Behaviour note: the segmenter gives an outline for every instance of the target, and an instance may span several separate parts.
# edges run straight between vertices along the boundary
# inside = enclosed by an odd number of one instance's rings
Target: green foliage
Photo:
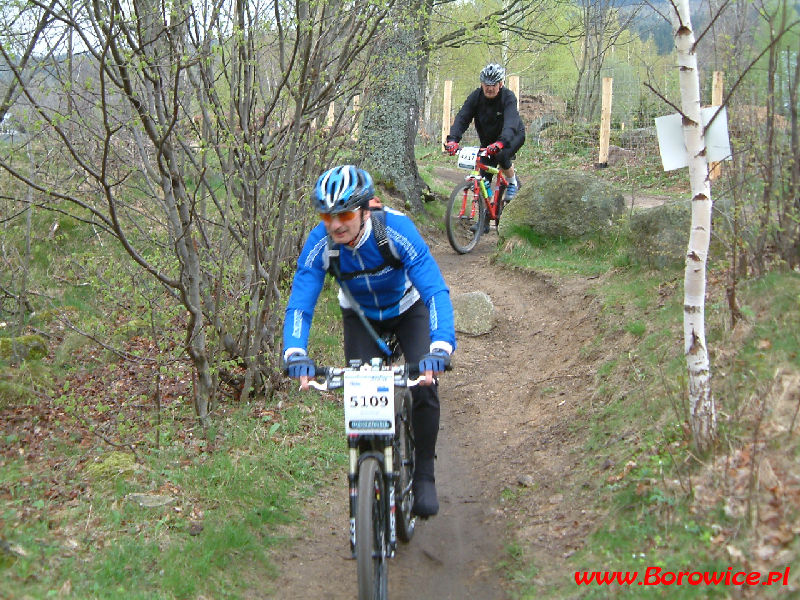
[[[13,337],[0,338],[0,360],[7,360],[18,357],[24,360],[38,360],[44,358],[48,353],[47,344],[45,340],[41,335],[31,334]]]

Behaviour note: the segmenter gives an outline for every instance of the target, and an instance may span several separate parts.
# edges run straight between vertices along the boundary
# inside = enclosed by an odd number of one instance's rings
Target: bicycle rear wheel
[[[485,217],[484,212],[483,201],[472,182],[466,182],[457,186],[451,194],[446,211],[446,227],[448,239],[454,250],[461,254],[471,251],[477,243],[483,230]]]
[[[359,600],[386,600],[388,592],[388,577],[387,566],[388,552],[386,498],[383,473],[377,458],[369,456],[363,460],[359,469],[356,520],[356,548]]]
[[[414,466],[414,443],[411,429],[412,425],[411,413],[412,407],[412,398],[409,390],[405,389],[402,393],[396,418],[395,459],[398,465],[398,476],[396,480],[396,494],[397,534],[399,539],[406,543],[410,542],[415,530],[416,518],[412,513],[414,498],[412,488],[412,482]]]

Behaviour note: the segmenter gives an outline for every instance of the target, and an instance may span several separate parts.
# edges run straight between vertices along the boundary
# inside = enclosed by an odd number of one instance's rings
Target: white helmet
[[[368,172],[352,165],[343,165],[329,169],[318,178],[311,199],[316,211],[322,213],[336,214],[366,206],[375,194],[374,182]]]
[[[505,71],[504,67],[496,63],[491,63],[486,66],[483,69],[480,73],[480,82],[491,86],[498,83],[505,79]]]

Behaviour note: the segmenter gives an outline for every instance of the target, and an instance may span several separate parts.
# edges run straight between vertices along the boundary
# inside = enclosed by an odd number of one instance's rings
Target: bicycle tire
[[[448,239],[452,248],[460,254],[469,253],[476,245],[484,229],[485,209],[483,199],[476,192],[473,183],[466,182],[456,186],[450,196],[447,207],[446,216],[446,227]]]
[[[388,549],[386,498],[383,473],[377,457],[368,456],[361,462],[358,478],[358,491],[356,515],[356,551],[359,600],[386,600],[388,593],[388,571],[387,567]]]
[[[410,391],[406,388],[402,393],[396,418],[395,457],[398,467],[398,477],[396,478],[395,493],[397,524],[397,535],[401,542],[407,543],[411,541],[415,530],[416,518],[412,513],[414,498],[412,486],[414,465],[414,444],[411,413],[413,404]]]

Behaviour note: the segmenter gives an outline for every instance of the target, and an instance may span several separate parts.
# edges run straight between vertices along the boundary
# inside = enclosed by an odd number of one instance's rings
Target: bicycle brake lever
[[[412,379],[412,378],[407,379],[406,387],[412,387],[423,384],[426,380],[425,375],[420,376]],[[436,377],[433,378],[433,383],[439,383]]]

